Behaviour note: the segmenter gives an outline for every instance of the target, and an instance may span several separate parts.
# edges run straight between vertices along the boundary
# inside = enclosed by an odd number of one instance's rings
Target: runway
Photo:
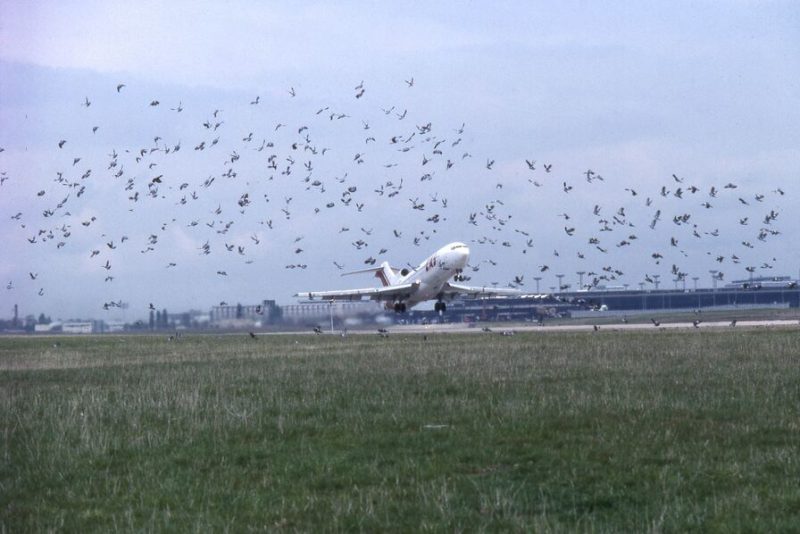
[[[390,333],[404,334],[451,333],[491,333],[506,334],[528,332],[539,332],[543,333],[558,332],[603,332],[649,330],[734,330],[738,328],[800,328],[800,320],[737,320],[734,327],[731,321],[718,321],[700,322],[696,325],[690,321],[661,323],[657,326],[650,322],[640,323],[598,324],[597,326],[590,324],[575,324],[543,325],[518,323],[505,325],[501,323],[459,323],[416,325],[396,325],[385,328]]]

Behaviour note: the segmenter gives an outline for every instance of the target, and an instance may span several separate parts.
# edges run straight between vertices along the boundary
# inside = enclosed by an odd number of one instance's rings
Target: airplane
[[[364,297],[386,303],[386,308],[401,313],[421,302],[435,299],[434,311],[446,311],[446,300],[450,300],[460,294],[474,297],[509,296],[521,296],[525,294],[515,289],[476,287],[472,287],[450,282],[450,279],[458,280],[469,258],[469,248],[462,242],[453,242],[442,247],[426,259],[415,269],[402,269],[392,268],[386,260],[378,267],[351,272],[344,275],[373,272],[382,283],[382,287],[347,290],[313,291],[296,293],[294,297],[312,299],[337,300],[360,300]]]

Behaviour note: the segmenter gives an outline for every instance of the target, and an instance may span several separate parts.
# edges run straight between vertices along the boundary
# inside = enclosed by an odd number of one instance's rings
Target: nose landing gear
[[[402,302],[396,302],[394,305],[394,311],[397,313],[404,313],[406,310],[406,304]]]
[[[446,303],[441,301],[437,301],[434,306],[434,310],[437,312],[445,312],[446,310]]]

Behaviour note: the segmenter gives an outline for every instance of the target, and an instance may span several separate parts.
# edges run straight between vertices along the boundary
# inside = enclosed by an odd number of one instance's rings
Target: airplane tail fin
[[[388,262],[385,261],[381,263],[380,269],[376,270],[375,276],[380,279],[382,284],[384,287],[398,284],[400,279],[399,274],[390,266]]]
[[[380,266],[366,269],[343,273],[342,276],[354,274],[366,273],[370,272],[374,273],[375,277],[379,279],[384,287],[398,284],[402,278],[403,274],[403,270],[396,269],[391,267],[388,262],[384,261]]]

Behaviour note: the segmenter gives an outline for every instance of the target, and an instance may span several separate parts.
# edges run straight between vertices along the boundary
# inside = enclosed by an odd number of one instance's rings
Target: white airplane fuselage
[[[438,299],[448,281],[463,270],[469,260],[469,249],[464,243],[455,242],[444,246],[426,259],[414,270],[405,276],[396,280],[395,284],[419,283],[419,287],[405,302],[406,306],[410,307],[420,302],[428,300]]]

